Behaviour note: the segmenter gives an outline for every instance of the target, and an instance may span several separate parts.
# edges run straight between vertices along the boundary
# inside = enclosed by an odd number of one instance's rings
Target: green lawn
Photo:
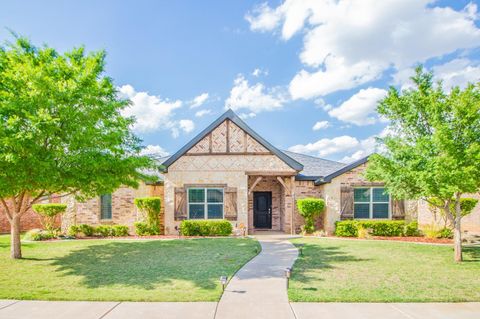
[[[256,254],[254,249],[260,245],[251,239],[220,238],[216,239],[160,240],[80,240],[74,241],[29,243],[23,244],[23,260],[10,260],[9,255],[9,236],[0,236],[0,299],[80,300],[152,301],[217,301],[221,294],[220,275],[231,276],[244,264]]]
[[[453,248],[448,246],[438,246],[396,242],[307,238],[294,240],[293,243],[304,243],[304,256],[299,258],[294,265],[288,293],[291,301],[322,302],[387,302],[480,301],[480,247],[464,248],[464,262],[459,264],[453,263]]]

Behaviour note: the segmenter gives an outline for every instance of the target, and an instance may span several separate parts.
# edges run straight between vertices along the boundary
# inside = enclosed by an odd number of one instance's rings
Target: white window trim
[[[363,189],[367,188],[370,189],[370,198],[368,203],[369,205],[369,217],[367,218],[355,218],[355,204],[367,204],[367,202],[355,202],[355,198],[354,201],[354,209],[353,216],[354,214],[354,219],[357,219],[362,220],[360,219],[369,220],[390,220],[391,218],[391,201],[390,194],[388,194],[388,201],[386,202],[373,202],[373,189],[386,189],[383,187],[364,187],[358,186],[360,187],[356,187],[353,189]],[[386,218],[373,218],[373,204],[388,204],[388,217]]]
[[[221,219],[224,219],[225,212],[224,205],[224,197],[225,195],[224,188],[216,187],[191,187],[187,188],[187,219],[190,219],[190,204],[198,204],[198,205],[203,204],[204,206],[204,216],[203,220],[208,220],[208,204],[215,205],[222,205],[222,215]],[[193,202],[191,203],[189,200],[189,193],[190,189],[203,189],[204,191],[204,202]],[[207,191],[208,189],[213,190],[221,190],[222,194],[222,202],[208,203],[207,198]],[[203,219],[191,219],[194,220],[201,220]]]

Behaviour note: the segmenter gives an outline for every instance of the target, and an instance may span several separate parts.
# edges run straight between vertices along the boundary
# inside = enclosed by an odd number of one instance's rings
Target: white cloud
[[[179,121],[179,125],[180,129],[182,129],[185,133],[189,133],[194,130],[195,126],[194,122],[191,120],[187,119],[183,119]]]
[[[393,133],[388,126],[379,133],[379,134],[371,136],[365,139],[361,140],[355,152],[349,155],[343,157],[340,161],[344,163],[350,163],[356,161],[369,155],[376,152],[382,152],[382,147],[377,144],[376,137],[385,137],[388,135]]]
[[[209,94],[207,93],[202,93],[194,98],[190,103],[190,108],[194,108],[198,107],[202,105],[208,100],[209,96]]]
[[[252,30],[265,32],[281,30],[281,37],[286,41],[299,32],[303,35],[303,48],[299,56],[302,63],[310,69],[300,71],[290,82],[290,93],[294,99],[311,98],[328,94],[340,90],[350,89],[381,77],[383,72],[391,68],[401,70],[434,57],[439,57],[459,50],[477,47],[480,42],[480,29],[475,25],[478,20],[477,6],[471,3],[462,10],[455,10],[449,7],[434,6],[434,0],[392,0],[388,1],[366,0],[362,1],[352,0],[287,0],[274,9],[263,3],[246,16]]]
[[[445,89],[449,90],[453,87],[458,86],[462,88],[466,87],[468,83],[476,83],[480,81],[480,66],[478,63],[474,63],[468,59],[462,58],[458,58],[450,61],[444,64],[435,66],[432,69],[434,73],[435,79],[439,79],[443,81],[443,85]]]
[[[148,145],[139,153],[142,155],[154,155],[165,156],[169,155],[169,151],[168,153],[165,149],[158,145]]]
[[[263,70],[259,68],[256,68],[252,73],[252,74],[254,77],[258,77],[263,75],[267,76],[268,75],[268,71],[267,70]]]
[[[245,109],[255,113],[263,111],[270,111],[282,108],[287,99],[282,93],[280,88],[267,89],[262,83],[258,83],[251,85],[249,83],[241,74],[234,81],[234,85],[230,92],[230,95],[225,102],[225,108],[230,108],[235,111],[236,110]]]
[[[256,116],[256,114],[252,112],[248,113],[243,113],[239,114],[239,117],[244,120],[251,118],[257,117]]]
[[[339,107],[331,109],[328,113],[331,116],[345,122],[361,126],[373,124],[377,122],[378,118],[376,114],[376,110],[377,102],[385,97],[388,91],[382,89],[369,87],[371,88],[362,89],[340,105]]]
[[[311,154],[323,157],[338,153],[349,151],[359,146],[360,142],[354,137],[345,135],[330,139],[326,138],[321,139],[313,143],[295,145],[289,148],[290,151],[300,153]]]
[[[213,112],[209,109],[203,109],[205,110],[200,110],[195,113],[195,117],[203,117],[203,116],[211,114]]]
[[[312,128],[315,131],[323,129],[325,129],[331,126],[329,122],[327,121],[319,121],[317,122],[316,122]]]
[[[131,99],[131,105],[122,111],[122,115],[129,117],[133,115],[136,119],[136,123],[132,126],[134,131],[144,133],[164,129],[170,129],[175,125],[175,121],[172,120],[173,112],[182,106],[182,101],[179,100],[171,101],[167,99],[163,99],[158,96],[150,95],[146,92],[137,92],[132,86],[127,84],[120,87],[119,92],[121,97]]]

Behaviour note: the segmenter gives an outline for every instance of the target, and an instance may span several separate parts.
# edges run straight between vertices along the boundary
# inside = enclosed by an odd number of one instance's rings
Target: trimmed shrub
[[[51,232],[39,229],[32,229],[28,231],[24,235],[23,239],[29,241],[38,241],[51,239],[56,238],[55,234]]]
[[[55,219],[57,215],[62,214],[66,211],[67,206],[66,204],[51,203],[47,204],[36,204],[32,205],[32,209],[41,216],[41,221],[43,226],[48,232],[53,233],[54,231]]]
[[[405,226],[404,235],[407,236],[416,237],[414,236],[419,236],[421,235],[419,230],[418,227],[418,222],[416,221],[412,221]]]
[[[135,233],[139,236],[144,236],[151,235],[151,231],[147,223],[145,222],[135,222],[134,225],[135,229]]]
[[[232,234],[233,228],[230,222],[226,220],[183,220],[180,225],[180,233],[185,236],[228,236]]]
[[[112,226],[106,225],[102,225],[95,227],[95,233],[100,236],[102,237],[106,237],[113,236],[113,230]]]
[[[346,220],[344,221],[337,221],[335,224],[335,235],[341,237],[357,237],[358,235],[357,221],[351,220]]]
[[[162,233],[160,225],[160,220],[159,216],[161,208],[161,201],[160,197],[145,197],[141,198],[135,198],[134,202],[137,208],[142,212],[145,221],[144,223],[148,226],[144,228],[144,225],[140,225],[139,228],[140,233],[136,231],[137,235],[158,235]]]
[[[315,225],[314,223],[315,217],[319,216],[325,209],[325,203],[323,199],[315,198],[306,198],[302,199],[297,199],[297,207],[300,215],[304,217],[305,223],[303,230],[307,233],[312,234],[315,230]]]
[[[124,237],[129,235],[129,230],[128,226],[122,225],[114,225],[113,227],[112,225],[112,230],[113,236],[118,237]]]
[[[405,221],[372,221],[350,220],[346,221],[337,221],[336,224],[335,235],[343,237],[358,237],[358,232],[359,228],[368,229],[370,234],[374,236],[387,236],[385,237],[404,236]]]
[[[453,230],[449,228],[444,228],[440,230],[439,230],[438,234],[438,238],[446,238],[450,239],[454,237]]]
[[[81,233],[86,236],[89,237],[93,236],[95,233],[95,228],[92,226],[85,224],[82,224],[78,225],[79,234],[80,233]]]
[[[67,231],[67,235],[70,236],[75,237],[80,233],[80,229],[79,226],[75,225],[71,225],[68,229]]]

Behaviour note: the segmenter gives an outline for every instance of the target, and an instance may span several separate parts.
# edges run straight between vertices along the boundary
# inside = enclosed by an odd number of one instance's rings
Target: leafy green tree
[[[443,210],[454,229],[454,261],[462,261],[461,230],[462,217],[461,200],[463,194],[479,192],[480,185],[480,86],[471,84],[463,90],[457,87],[446,93],[443,89],[441,82],[434,84],[432,73],[424,72],[422,67],[417,67],[416,74],[412,79],[416,87],[400,92],[396,88],[391,88],[386,98],[379,103],[378,112],[390,121],[392,133],[379,141],[385,146],[385,154],[375,154],[370,157],[366,175],[368,179],[384,181],[389,192],[399,198],[408,199],[422,199]],[[437,198],[433,202],[430,198]]]
[[[55,194],[74,194],[78,197],[85,198],[111,192],[122,185],[136,187],[140,178],[148,178],[139,171],[152,167],[152,162],[148,157],[140,156],[140,140],[128,130],[135,119],[123,117],[120,113],[130,102],[119,97],[112,80],[104,74],[106,55],[104,51],[88,53],[81,47],[62,54],[47,46],[37,47],[24,38],[15,37],[15,41],[0,47],[0,204],[11,226],[11,258],[21,258],[20,233],[20,217],[43,197]]]
[[[42,219],[42,223],[45,229],[51,234],[53,234],[55,229],[55,220],[58,215],[65,212],[67,208],[66,204],[51,203],[47,204],[32,204],[32,208],[36,213],[40,215]]]
[[[303,230],[307,233],[313,233],[315,230],[315,218],[319,216],[325,209],[325,203],[323,199],[315,198],[304,198],[297,200],[297,206],[300,216],[304,217],[305,223]]]

